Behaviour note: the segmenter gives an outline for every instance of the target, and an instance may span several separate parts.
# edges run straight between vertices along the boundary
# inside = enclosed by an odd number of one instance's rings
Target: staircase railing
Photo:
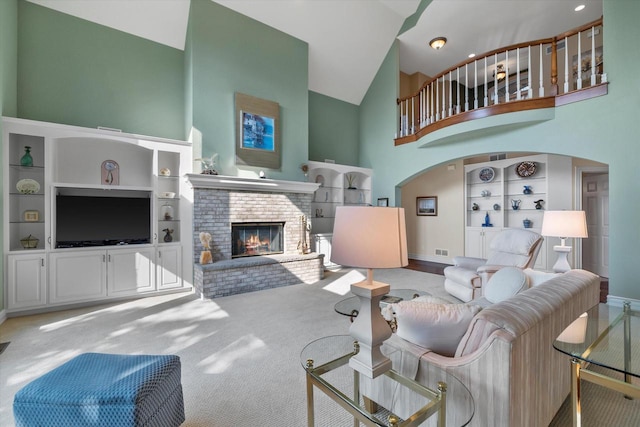
[[[595,21],[551,38],[517,44],[494,50],[459,64],[426,81],[418,91],[407,97],[398,99],[398,128],[395,140],[396,145],[412,142],[431,132],[457,123],[497,114],[539,108],[545,108],[603,94],[602,90],[593,90],[584,96],[570,96],[582,91],[603,86],[606,94],[607,75],[604,70],[602,34],[603,27],[601,18]],[[558,82],[559,70],[562,81]],[[562,100],[557,97],[568,96]]]

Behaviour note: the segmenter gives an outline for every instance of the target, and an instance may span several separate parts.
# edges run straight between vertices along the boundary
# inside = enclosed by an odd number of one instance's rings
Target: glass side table
[[[383,353],[392,359],[394,368],[372,380],[365,379],[348,365],[349,360],[358,350],[357,342],[347,334],[321,338],[306,345],[299,356],[306,373],[307,407],[307,426],[311,427],[315,426],[314,386],[321,391],[353,416],[354,426],[385,426],[412,427],[417,426],[429,419],[429,425],[441,427],[448,425],[455,426],[465,426],[471,421],[475,410],[473,399],[469,391],[458,379],[442,370],[438,370],[438,375],[433,376],[433,382],[425,386],[401,375],[395,369],[401,353],[383,348]],[[421,407],[414,413],[403,420],[392,412],[394,408],[377,408],[376,404],[367,400],[361,393],[361,380],[370,381],[369,387],[383,387],[382,380],[392,381],[395,388],[403,388]]]

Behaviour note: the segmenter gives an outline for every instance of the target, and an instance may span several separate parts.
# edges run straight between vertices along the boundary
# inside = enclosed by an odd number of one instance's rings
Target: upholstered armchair
[[[454,265],[444,268],[445,281],[444,286],[446,291],[462,301],[466,302],[482,297],[482,286],[487,283],[493,274],[501,268],[508,266],[518,267],[524,269],[534,265],[544,238],[539,234],[529,230],[517,229],[505,229],[496,235],[490,244],[490,254],[488,259],[459,256],[454,257]]]

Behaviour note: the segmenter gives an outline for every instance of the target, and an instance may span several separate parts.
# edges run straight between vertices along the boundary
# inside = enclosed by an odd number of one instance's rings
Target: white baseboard
[[[0,326],[7,318],[6,309],[2,309],[4,310],[0,311]]]
[[[627,301],[631,303],[631,308],[634,310],[640,310],[640,300],[609,295],[607,297],[607,304],[617,307],[623,307],[623,304]]]
[[[432,256],[421,254],[417,254],[409,253],[408,258],[422,261],[435,262],[435,263],[448,264],[452,265],[453,263],[453,259],[449,257],[437,256]]]

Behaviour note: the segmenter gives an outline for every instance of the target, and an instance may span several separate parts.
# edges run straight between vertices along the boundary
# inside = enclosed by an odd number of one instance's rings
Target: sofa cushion
[[[453,356],[462,337],[465,333],[472,319],[482,308],[465,304],[441,304],[422,300],[424,301],[403,301],[393,305],[397,321],[397,335],[405,340],[443,355]]]
[[[509,298],[528,288],[528,282],[527,277],[521,269],[514,267],[504,267],[494,274],[483,288],[484,297],[491,303],[496,303]]]
[[[529,286],[532,287],[537,286],[549,280],[562,274],[563,273],[554,273],[534,270],[530,268],[523,270],[523,271],[527,277],[529,282]]]

